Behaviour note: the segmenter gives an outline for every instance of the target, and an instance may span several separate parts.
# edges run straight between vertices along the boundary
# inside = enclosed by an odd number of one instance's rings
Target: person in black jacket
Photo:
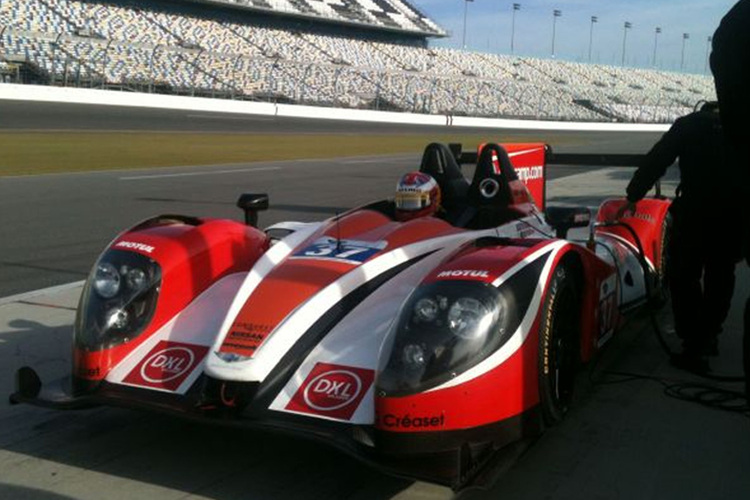
[[[718,99],[721,107],[721,117],[728,140],[739,148],[746,144],[750,134],[750,127],[747,123],[750,116],[750,0],[740,0],[723,18],[712,39],[711,69],[714,75]],[[747,167],[750,163],[745,155],[743,166]]]
[[[721,117],[726,135],[732,149],[733,161],[735,168],[735,180],[744,190],[742,197],[746,200],[750,200],[750,157],[743,151],[750,142],[750,126],[747,122],[750,118],[750,0],[740,0],[723,18],[713,37],[713,48],[711,56],[711,68],[714,75],[718,99],[721,106]],[[744,365],[746,377],[746,392],[750,400],[750,297],[745,304],[744,325]],[[750,266],[750,203],[745,203],[738,230],[743,234],[744,240],[743,251],[746,261]]]
[[[672,362],[677,366],[695,371],[708,371],[707,356],[718,354],[718,337],[729,310],[735,282],[735,267],[740,258],[740,241],[733,226],[737,212],[738,198],[732,195],[728,150],[723,132],[717,103],[707,103],[700,110],[680,118],[651,150],[635,173],[627,188],[627,204],[618,212],[618,218],[629,212],[635,212],[637,204],[675,161],[679,158],[680,178],[677,197],[670,207],[672,218],[672,231],[668,251],[667,277],[671,293],[676,333],[683,341],[683,351],[673,357]]]

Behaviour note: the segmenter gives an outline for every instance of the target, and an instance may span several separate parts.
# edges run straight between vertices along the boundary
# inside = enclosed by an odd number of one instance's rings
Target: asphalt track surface
[[[240,219],[241,214],[233,205],[241,192],[266,192],[270,194],[272,209],[262,216],[264,224],[285,220],[317,220],[372,200],[391,196],[397,179],[402,173],[418,168],[420,153],[392,156],[341,158],[332,150],[328,160],[212,165],[141,170],[17,177],[0,177],[0,297],[84,279],[98,254],[117,233],[143,219],[161,213],[171,213]],[[322,121],[168,111],[136,108],[0,101],[0,130],[153,130],[172,132],[196,131],[253,134],[271,133],[422,134],[470,133],[478,130],[440,127],[400,126],[354,122]],[[547,141],[557,152],[586,153],[644,153],[659,135],[651,133],[547,133],[480,130],[489,137],[498,136],[501,141]],[[592,167],[554,166],[549,167],[549,178],[554,179],[596,170]]]

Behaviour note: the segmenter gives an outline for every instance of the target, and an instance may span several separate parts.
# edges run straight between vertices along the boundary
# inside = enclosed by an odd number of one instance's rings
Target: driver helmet
[[[441,198],[441,190],[435,179],[426,173],[418,172],[411,172],[404,175],[397,184],[395,199],[395,207],[396,219],[400,221],[407,221],[415,218],[435,215],[440,208]]]

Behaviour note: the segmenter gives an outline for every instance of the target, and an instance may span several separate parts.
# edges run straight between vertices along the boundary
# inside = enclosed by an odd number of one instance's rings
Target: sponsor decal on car
[[[515,227],[519,238],[524,239],[539,235],[538,230],[525,221],[521,223],[517,223]]]
[[[374,371],[368,369],[323,363],[317,363],[285,408],[291,411],[323,416],[343,420],[350,420],[374,381]]]
[[[258,349],[273,330],[273,326],[271,325],[238,321],[233,324],[224,344],[225,347],[231,347],[250,351],[247,355],[251,357]]]
[[[155,250],[155,247],[148,245],[140,243],[127,241],[121,241],[115,244],[115,248],[124,248],[130,250],[135,250],[150,254]]]
[[[378,426],[393,429],[405,429],[436,428],[440,428],[445,426],[445,414],[437,415],[426,415],[412,416],[408,414],[402,415],[387,414],[378,418]]]
[[[355,240],[341,240],[330,237],[324,237],[317,240],[311,245],[295,253],[292,258],[311,258],[337,260],[354,264],[360,264],[364,262],[387,247],[387,241],[378,241],[374,242]]]
[[[125,378],[122,382],[131,385],[172,391],[176,391],[200,363],[208,352],[208,348],[204,346],[165,341],[160,341],[134,368]]]
[[[485,270],[447,270],[439,273],[437,276],[438,279],[467,278],[476,278],[486,279],[490,278],[489,271]]]
[[[514,171],[515,170],[519,179],[520,180],[525,183],[528,181],[533,180],[544,179],[544,166],[534,166],[532,167],[514,167]]]
[[[632,214],[632,217],[646,222],[651,224],[655,223],[655,219],[651,214],[642,212],[636,212]]]

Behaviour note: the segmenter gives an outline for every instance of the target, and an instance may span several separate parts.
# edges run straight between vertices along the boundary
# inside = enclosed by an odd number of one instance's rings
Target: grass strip
[[[430,142],[460,142],[471,149],[478,143],[492,140],[492,132],[481,135],[429,134],[377,135],[287,134],[187,133],[153,132],[4,132],[0,133],[0,176],[57,173],[198,165],[215,165],[262,161],[326,158],[350,156],[420,152]],[[565,137],[566,143],[573,138]]]

